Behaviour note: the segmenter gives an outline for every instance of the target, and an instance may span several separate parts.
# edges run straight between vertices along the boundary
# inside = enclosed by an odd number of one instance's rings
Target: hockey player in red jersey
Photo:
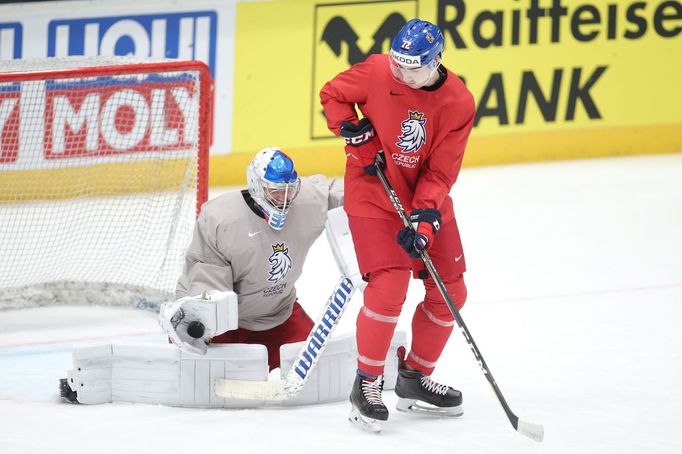
[[[428,251],[458,309],[462,307],[467,296],[462,274],[465,270],[465,259],[449,193],[458,175],[467,141],[474,121],[475,109],[473,97],[462,81],[441,63],[444,38],[438,26],[413,18],[394,36],[389,55],[371,55],[365,60],[340,73],[322,87],[320,97],[330,130],[346,139],[345,203],[360,269],[368,280],[363,306],[357,318],[358,372],[351,396],[352,410],[350,419],[372,430],[381,430],[380,421],[388,420],[388,411],[381,399],[384,368],[388,347],[406,296],[411,273],[425,283],[425,299],[416,308],[412,321],[412,343],[406,359],[404,349],[399,350],[400,364],[396,392],[399,396],[398,411],[418,411],[457,416],[462,414],[460,391],[437,383],[430,377],[456,322],[418,257],[420,250]],[[381,151],[385,154],[385,173],[399,196],[417,231],[404,228],[372,167],[376,153]],[[356,106],[364,118],[357,118]]]

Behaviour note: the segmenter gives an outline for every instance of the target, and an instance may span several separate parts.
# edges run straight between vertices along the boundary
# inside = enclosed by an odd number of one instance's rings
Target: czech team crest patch
[[[273,250],[273,254],[268,258],[270,266],[268,281],[276,283],[283,279],[288,273],[292,266],[292,261],[288,254],[288,249],[285,243],[279,243],[272,246]]]
[[[401,121],[402,132],[398,139],[399,139],[396,145],[401,148],[403,153],[417,153],[426,140],[426,135],[425,124],[427,120],[422,112],[416,111],[408,111],[408,119]]]

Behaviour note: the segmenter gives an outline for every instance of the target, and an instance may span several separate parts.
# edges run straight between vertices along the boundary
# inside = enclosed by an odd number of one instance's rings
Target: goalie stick
[[[303,345],[284,381],[255,381],[220,378],[216,379],[214,385],[216,395],[225,398],[249,400],[278,401],[293,398],[301,391],[311,374],[349,302],[355,290],[351,281],[344,276],[337,283],[326,304]]]
[[[514,429],[518,432],[538,442],[542,442],[544,435],[544,429],[542,425],[532,423],[519,419],[510,408],[500,390],[491,372],[482,356],[462,318],[430,258],[429,254],[425,251],[420,251],[421,258],[438,288],[444,300],[455,319],[458,326],[486,378]],[[382,167],[385,163],[383,153],[379,152],[376,156],[374,166],[385,190],[394,207],[405,227],[414,228],[408,218],[397,194],[384,174]]]

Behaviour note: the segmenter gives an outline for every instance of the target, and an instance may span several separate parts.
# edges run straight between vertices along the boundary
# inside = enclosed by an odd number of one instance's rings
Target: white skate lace
[[[365,379],[362,382],[362,387],[363,393],[365,397],[370,404],[377,405],[383,405],[381,397],[382,387],[383,381],[380,377],[372,381]]]
[[[429,376],[423,375],[421,378],[421,383],[424,388],[429,391],[437,394],[444,395],[447,393],[449,386],[440,384],[432,380]]]

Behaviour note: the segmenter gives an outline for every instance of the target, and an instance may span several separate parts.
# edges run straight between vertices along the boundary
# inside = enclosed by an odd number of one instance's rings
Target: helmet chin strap
[[[440,63],[433,71],[426,81],[422,86],[423,87],[428,87],[434,85],[440,78],[440,74],[438,70]]]
[[[427,87],[435,84],[440,78],[439,69],[441,65],[441,61],[440,57],[436,57],[436,64],[424,83],[418,88]]]

